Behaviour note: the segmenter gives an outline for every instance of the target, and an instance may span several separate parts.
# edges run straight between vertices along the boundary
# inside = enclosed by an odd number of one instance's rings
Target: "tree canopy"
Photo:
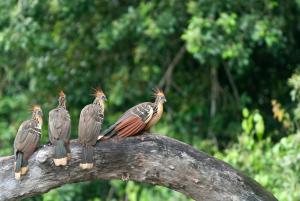
[[[253,1],[234,0],[222,1],[196,0],[179,1],[171,0],[136,1],[58,0],[44,1],[34,0],[0,1],[0,152],[1,156],[13,154],[12,144],[18,127],[22,121],[30,116],[29,110],[31,105],[35,103],[41,104],[45,114],[45,123],[49,110],[56,106],[58,90],[64,90],[67,96],[67,106],[71,114],[72,126],[72,138],[77,138],[77,127],[80,110],[92,100],[92,88],[101,87],[108,97],[105,114],[104,128],[108,127],[126,110],[137,103],[151,100],[152,88],[159,87],[164,90],[167,98],[166,109],[163,117],[154,130],[192,145],[230,163],[258,181],[276,196],[280,200],[300,200],[299,148],[300,75],[298,71],[300,63],[300,0],[279,1],[275,0]],[[131,182],[113,181],[99,181],[71,185],[67,185],[30,200],[91,200],[95,201],[114,200],[189,200],[182,195],[165,188]],[[47,123],[43,127],[42,143],[48,142]]]

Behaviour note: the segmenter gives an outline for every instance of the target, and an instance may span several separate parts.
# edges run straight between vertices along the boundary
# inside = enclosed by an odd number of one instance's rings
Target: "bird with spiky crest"
[[[86,105],[82,110],[80,115],[79,126],[78,133],[79,131],[79,136],[78,140],[82,147],[82,155],[81,159],[80,166],[83,169],[89,169],[93,168],[94,164],[93,153],[94,145],[96,144],[98,136],[100,135],[101,128],[104,117],[104,102],[106,99],[106,97],[104,93],[101,89],[97,89],[95,92],[95,98],[92,104]]]
[[[22,123],[19,128],[16,136],[14,142],[15,166],[14,164],[15,178],[20,181],[21,175],[25,175],[28,171],[28,160],[33,153],[37,149],[41,135],[41,131],[43,120],[42,121],[43,113],[41,107],[35,104],[32,108],[32,118],[23,122]]]
[[[163,111],[163,104],[167,101],[164,94],[160,89],[156,89],[154,94],[155,98],[155,102],[147,102],[141,103],[133,107],[128,110],[112,125],[100,135],[98,139],[101,140],[102,138],[105,139],[115,136],[123,137],[127,137],[135,135],[143,131],[149,130],[150,128],[158,122],[162,115]]]
[[[66,96],[62,90],[59,94],[58,102],[58,106],[54,109],[49,112],[48,128],[49,138],[50,141],[53,146],[54,144],[54,154],[53,161],[56,167],[57,166],[63,166],[67,165],[68,160],[71,160],[70,141],[71,121],[69,112],[66,108]]]

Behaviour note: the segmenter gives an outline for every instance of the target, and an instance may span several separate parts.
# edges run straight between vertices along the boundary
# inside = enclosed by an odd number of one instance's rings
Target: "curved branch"
[[[178,52],[176,54],[174,58],[170,64],[169,64],[165,73],[160,81],[158,85],[160,89],[161,88],[165,85],[166,85],[166,92],[168,91],[171,85],[172,81],[172,74],[176,66],[180,61],[184,55],[184,54],[186,50],[185,46],[182,46]]]
[[[98,142],[95,149],[95,158],[96,166],[94,169],[86,171],[79,169],[79,159],[81,148],[74,139],[71,144],[72,154],[72,159],[69,166],[65,167],[52,167],[51,162],[52,150],[51,146],[45,146],[37,151],[31,158],[29,162],[29,173],[19,181],[14,180],[13,165],[13,156],[0,158],[0,200],[15,200],[43,193],[65,184],[97,179],[116,179],[131,180],[164,186],[180,192],[196,200],[216,201],[220,200],[234,200],[269,201],[276,200],[276,198],[265,190],[256,182],[234,169],[229,165],[206,154],[198,151],[188,145],[173,139],[164,136],[152,135],[144,135],[120,140],[115,139]]]

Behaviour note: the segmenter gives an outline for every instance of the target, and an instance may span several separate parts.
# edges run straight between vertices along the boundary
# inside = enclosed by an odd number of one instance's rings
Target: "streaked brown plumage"
[[[39,105],[38,107],[36,104],[33,108],[32,114],[32,118],[29,120],[24,121],[19,128],[14,142],[15,164],[15,177],[18,181],[21,177],[21,175],[25,175],[27,173],[28,169],[28,160],[38,146],[40,137],[41,137],[42,117],[43,115],[42,110]]]
[[[49,138],[50,142],[54,145],[54,155],[53,160],[55,165],[58,166],[63,166],[67,165],[67,161],[70,160],[71,156],[70,147],[70,140],[71,122],[70,115],[66,108],[66,97],[63,91],[61,91],[59,95],[59,100],[58,98],[59,103],[57,107],[49,112],[49,126],[48,130],[49,134]]]
[[[106,96],[105,95],[101,90],[97,90],[95,94],[96,97],[93,103],[88,105],[83,108],[80,115],[79,126],[79,139],[78,137],[79,142],[82,146],[82,158],[80,163],[80,167],[83,169],[91,169],[93,166],[93,146],[96,144],[98,136],[100,135],[101,128],[104,116],[104,101],[106,100]]]
[[[111,126],[106,130],[104,132],[98,139],[105,138],[103,139],[109,138],[116,135],[120,137],[126,137],[135,135],[142,131],[150,129],[154,124],[156,124],[161,117],[163,112],[163,104],[166,100],[165,96],[162,91],[158,90],[154,93],[156,98],[154,103],[150,102],[141,103],[131,108],[124,113],[119,119],[116,123]]]

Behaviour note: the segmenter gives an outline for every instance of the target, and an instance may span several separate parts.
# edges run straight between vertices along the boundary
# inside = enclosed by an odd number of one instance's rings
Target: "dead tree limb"
[[[174,69],[176,66],[180,61],[184,55],[184,54],[186,50],[185,46],[182,46],[175,56],[171,63],[169,64],[165,73],[160,81],[158,85],[160,89],[161,88],[165,85],[166,85],[166,92],[168,91],[171,85],[172,81],[172,76]]]
[[[51,146],[46,146],[38,150],[31,158],[29,162],[29,173],[19,181],[14,180],[13,165],[13,156],[0,158],[0,200],[16,200],[47,192],[52,189],[61,186],[65,184],[98,179],[116,179],[131,180],[164,186],[182,193],[196,200],[215,201],[236,201],[240,200],[253,201],[272,201],[277,199],[261,187],[258,183],[244,175],[227,164],[191,147],[191,146],[167,137],[156,135],[145,135],[143,136],[133,137],[121,140],[110,140],[98,142],[95,149],[95,155],[96,167],[88,171],[79,170],[79,159],[81,148],[74,139],[71,144],[72,154],[72,159],[68,167],[54,167],[51,164],[51,157],[53,153]]]
[[[232,88],[234,97],[237,104],[240,105],[240,98],[237,87],[235,83],[232,75],[229,68],[228,68],[227,64],[224,64],[224,68],[231,87]]]

